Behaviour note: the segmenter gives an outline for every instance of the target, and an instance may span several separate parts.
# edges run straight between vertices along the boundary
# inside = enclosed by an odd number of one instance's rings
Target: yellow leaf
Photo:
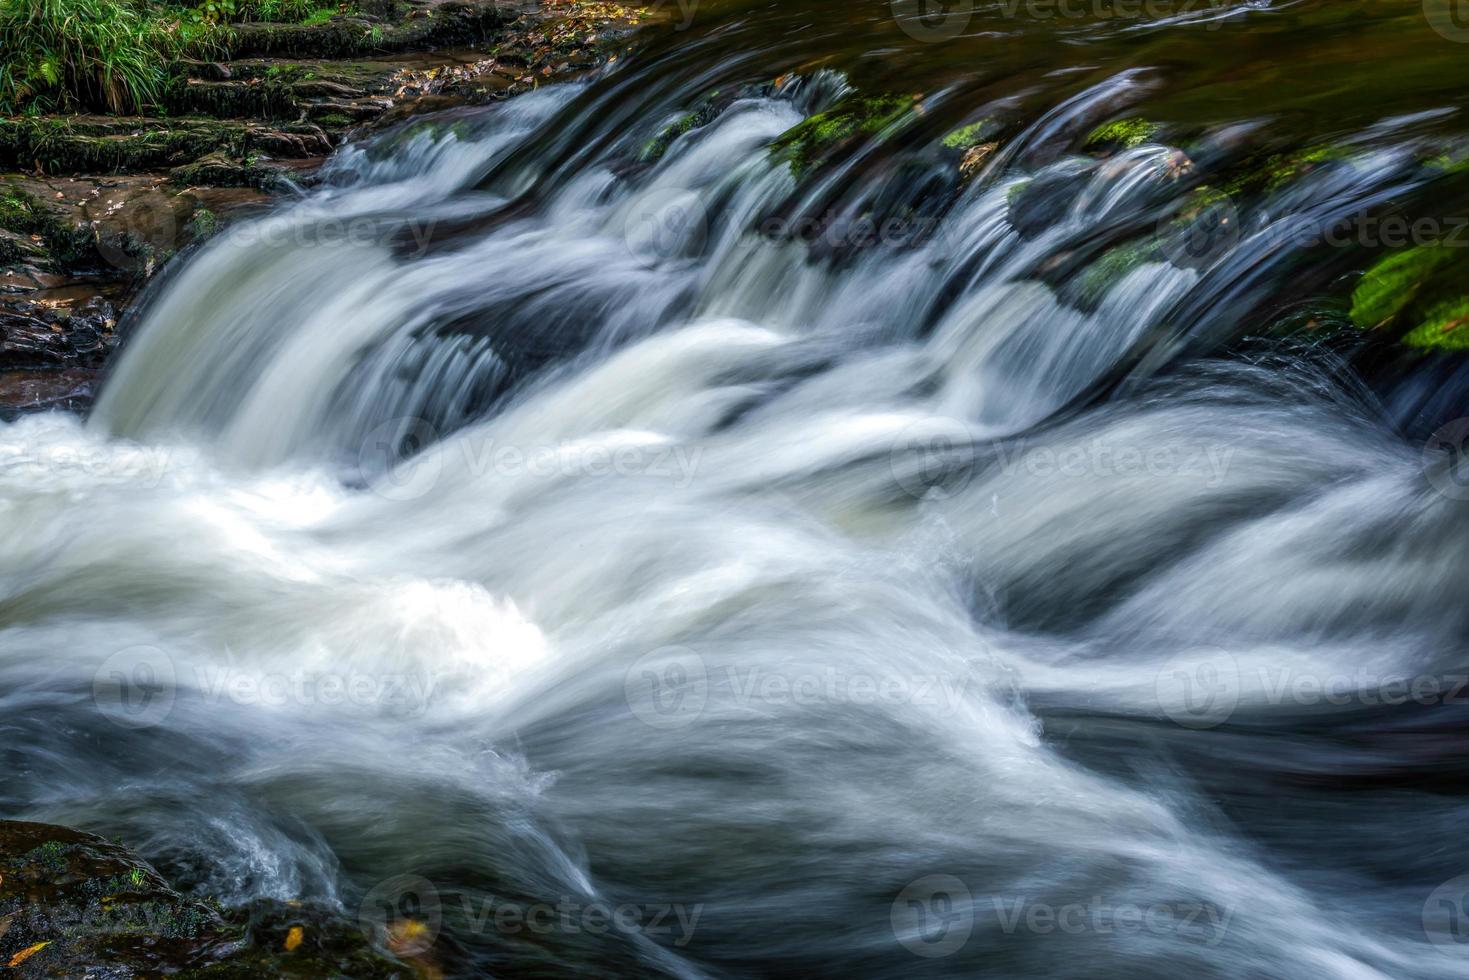
[[[14,955],[9,961],[7,966],[11,968],[16,967],[33,955],[51,943],[48,941],[43,941],[23,949]]]
[[[284,947],[286,951],[292,951],[301,945],[304,938],[304,929],[300,926],[292,926],[289,930],[284,942]]]

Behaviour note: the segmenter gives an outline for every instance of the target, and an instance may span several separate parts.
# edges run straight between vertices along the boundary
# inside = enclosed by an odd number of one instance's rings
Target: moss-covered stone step
[[[400,87],[398,79],[406,70],[402,61],[359,61],[249,59],[227,63],[193,63],[186,76],[169,90],[166,101],[170,112],[219,118],[256,118],[266,120],[297,120],[309,115],[308,107],[320,102],[350,102],[370,98],[378,113],[390,103],[384,99]],[[425,56],[426,64],[455,63],[454,59]],[[346,112],[354,118],[370,118],[372,111]]]
[[[106,174],[181,166],[220,149],[235,156],[259,153],[286,159],[312,158],[329,153],[335,142],[333,136],[314,123],[266,124],[252,121],[197,118],[160,119],[139,117],[74,116],[29,118],[19,117],[0,118],[0,169],[31,171]]]

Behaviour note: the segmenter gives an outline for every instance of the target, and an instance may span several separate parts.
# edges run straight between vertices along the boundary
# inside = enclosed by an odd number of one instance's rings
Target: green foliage
[[[1424,322],[1403,337],[1403,343],[1411,347],[1456,350],[1469,349],[1469,297],[1460,297],[1436,305],[1427,311]]]
[[[1112,121],[1102,125],[1093,130],[1088,136],[1085,143],[1085,149],[1090,150],[1130,149],[1148,141],[1160,131],[1158,125],[1148,120],[1136,117]]]
[[[247,0],[240,11],[240,20],[252,21],[290,23],[306,21],[311,17],[320,13],[318,0]],[[332,9],[328,9],[329,16]]]
[[[1365,272],[1352,293],[1350,315],[1353,324],[1362,329],[1386,329],[1403,330],[1402,343],[1414,348],[1460,350],[1469,349],[1469,296],[1465,293],[1469,280],[1469,259],[1464,250],[1446,242],[1403,249],[1382,258]]]
[[[141,8],[123,0],[0,0],[0,109],[8,113],[33,113],[38,111],[91,109],[119,113],[143,109],[157,102],[169,77],[169,62],[188,44],[200,39],[200,31],[182,23],[186,18],[164,16],[159,8]]]
[[[236,15],[236,5],[235,0],[202,0],[193,11],[194,20],[213,25],[226,23]]]
[[[1434,246],[1420,246],[1391,254],[1380,260],[1365,272],[1352,294],[1351,315],[1352,321],[1364,330],[1385,324],[1413,302],[1420,290],[1424,289],[1439,269],[1446,265],[1452,255],[1446,248]]]

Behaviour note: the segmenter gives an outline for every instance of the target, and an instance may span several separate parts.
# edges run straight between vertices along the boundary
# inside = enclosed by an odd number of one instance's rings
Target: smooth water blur
[[[431,942],[407,951],[456,975],[1466,977],[1455,831],[1462,825],[1465,503],[1448,458],[1420,450],[1332,352],[1275,340],[1239,344],[1336,262],[1288,234],[1437,187],[1421,162],[1446,131],[1447,93],[1393,48],[1430,32],[1396,5],[1246,4],[1178,11],[1157,22],[1025,22],[985,7],[947,43],[917,41],[879,5],[705,6],[602,77],[387,134],[337,154],[322,189],[208,244],[151,294],[90,420],[34,416],[0,428],[0,720],[9,772],[0,811],[118,835],[186,885],[231,903],[262,896],[332,902],[402,953],[402,916],[426,923]],[[1353,133],[1330,163],[1258,192],[1203,237],[1178,212],[1204,174],[1269,148],[1309,116],[1313,134]],[[770,144],[807,118],[900,81],[925,99],[820,169],[798,175]],[[955,125],[1003,110],[1017,121],[978,177],[962,184],[932,145]],[[1142,104],[1194,135],[1103,154],[1079,152],[1093,126]],[[1339,55],[1345,36],[1381,45],[1384,77],[1369,100]],[[1285,87],[1270,84],[1289,42],[1314,69]],[[1157,247],[1115,270],[1106,255],[1142,234]],[[646,146],[703,99],[709,107],[654,154]],[[853,230],[874,217],[903,217],[896,241]]]

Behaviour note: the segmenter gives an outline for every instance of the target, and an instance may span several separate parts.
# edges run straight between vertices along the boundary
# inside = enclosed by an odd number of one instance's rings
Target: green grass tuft
[[[186,10],[140,5],[123,0],[0,0],[0,112],[16,114],[56,111],[94,110],[116,113],[133,112],[157,105],[171,76],[173,60],[190,46],[207,46],[212,27],[197,21]]]

